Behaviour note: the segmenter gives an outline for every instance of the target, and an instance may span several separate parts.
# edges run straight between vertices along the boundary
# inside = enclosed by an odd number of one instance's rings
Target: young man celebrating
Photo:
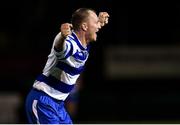
[[[64,101],[70,93],[74,86],[78,77],[83,70],[84,66],[89,54],[89,43],[97,40],[97,33],[102,27],[108,23],[109,16],[107,12],[100,12],[98,17],[94,10],[86,8],[80,8],[73,13],[71,21],[72,21],[72,24],[68,23],[61,24],[60,33],[56,37],[53,43],[52,49],[42,74],[37,77],[33,85],[32,89],[28,95],[26,101],[26,111],[29,123],[34,124],[72,124],[71,119],[64,106]]]

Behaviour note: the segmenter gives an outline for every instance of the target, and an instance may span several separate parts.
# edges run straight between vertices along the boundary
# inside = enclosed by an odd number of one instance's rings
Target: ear
[[[88,28],[87,23],[82,23],[82,29],[83,31],[87,31]]]

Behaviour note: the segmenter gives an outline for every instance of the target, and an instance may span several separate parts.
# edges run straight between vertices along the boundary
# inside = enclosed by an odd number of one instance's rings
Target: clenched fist
[[[72,30],[72,24],[68,23],[63,23],[65,24],[62,24],[60,29],[61,31],[61,35],[64,39],[65,38],[72,33],[71,28]]]
[[[100,12],[98,17],[99,19],[100,25],[101,27],[107,24],[108,23],[109,15],[107,12]]]

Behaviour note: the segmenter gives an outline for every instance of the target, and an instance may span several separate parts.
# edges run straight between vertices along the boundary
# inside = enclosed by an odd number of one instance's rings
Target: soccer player
[[[98,17],[95,11],[91,9],[85,8],[80,8],[73,13],[71,21],[72,24],[68,23],[65,23],[61,25],[60,31],[55,38],[52,46],[51,53],[49,54],[47,62],[41,75],[37,77],[33,85],[32,89],[29,93],[26,99],[26,111],[29,123],[34,124],[72,124],[72,121],[64,106],[64,102],[65,100],[72,90],[75,84],[77,79],[84,68],[85,63],[88,57],[89,53],[90,42],[96,41],[97,37],[97,33],[102,27],[108,23],[109,14],[106,12],[100,12]]]

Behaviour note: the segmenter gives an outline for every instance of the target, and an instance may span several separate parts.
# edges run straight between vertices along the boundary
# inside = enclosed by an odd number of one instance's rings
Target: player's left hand
[[[102,27],[107,24],[108,24],[109,14],[106,12],[100,12],[98,18],[99,18],[100,26]]]

